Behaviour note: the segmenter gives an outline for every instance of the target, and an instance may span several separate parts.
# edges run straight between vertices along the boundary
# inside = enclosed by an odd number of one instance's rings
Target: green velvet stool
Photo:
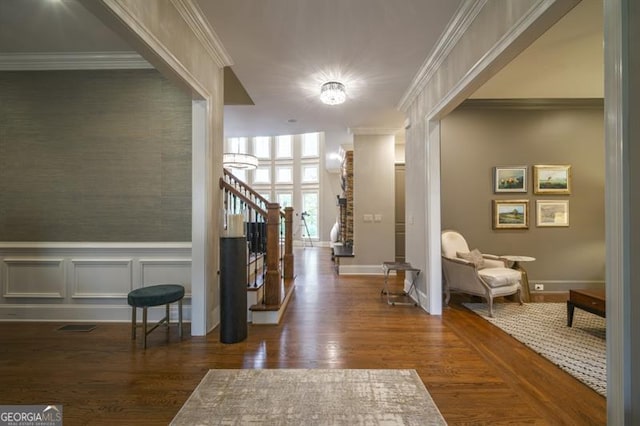
[[[136,308],[143,308],[143,324],[142,324],[144,335],[143,348],[146,349],[147,345],[147,335],[161,325],[166,323],[167,331],[167,340],[169,336],[170,316],[169,308],[171,303],[179,302],[178,317],[179,336],[182,340],[182,302],[185,292],[183,285],[171,284],[163,284],[144,287],[133,290],[128,295],[128,303],[132,308],[132,340],[136,340]],[[151,329],[147,330],[147,311],[148,307],[158,306],[166,304],[166,316],[157,323]]]

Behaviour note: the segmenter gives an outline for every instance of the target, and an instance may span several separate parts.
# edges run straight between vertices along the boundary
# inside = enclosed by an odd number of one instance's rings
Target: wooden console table
[[[597,315],[606,318],[606,307],[605,290],[596,289],[590,290],[569,290],[569,299],[567,302],[567,326],[572,327],[574,312],[575,307]]]

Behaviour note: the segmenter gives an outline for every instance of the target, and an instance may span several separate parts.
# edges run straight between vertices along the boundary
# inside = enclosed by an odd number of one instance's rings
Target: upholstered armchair
[[[476,250],[470,251],[467,242],[460,233],[450,230],[444,230],[441,235],[441,244],[442,264],[445,281],[445,305],[449,304],[451,291],[460,292],[483,297],[487,300],[490,316],[493,317],[493,298],[502,296],[517,295],[517,299],[522,305],[521,292],[521,275],[519,271],[508,268],[506,262],[495,255],[483,254]]]

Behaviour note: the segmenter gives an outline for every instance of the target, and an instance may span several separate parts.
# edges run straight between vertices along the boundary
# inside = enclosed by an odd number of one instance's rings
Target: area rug
[[[566,303],[529,303],[522,305],[511,303],[494,304],[494,319],[488,316],[487,304],[482,303],[463,303],[466,307],[506,332],[555,364],[602,395],[606,397],[606,319],[576,308],[572,327],[567,326]]]
[[[386,425],[447,425],[415,370],[321,369],[265,369],[225,370],[209,370],[205,376],[173,420],[171,425]]]

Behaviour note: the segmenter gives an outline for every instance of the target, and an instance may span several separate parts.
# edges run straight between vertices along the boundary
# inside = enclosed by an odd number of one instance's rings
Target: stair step
[[[252,324],[279,324],[289,302],[294,289],[294,279],[290,279],[288,280],[283,280],[283,295],[281,304],[277,305],[256,304],[251,306],[250,309],[252,316]]]

